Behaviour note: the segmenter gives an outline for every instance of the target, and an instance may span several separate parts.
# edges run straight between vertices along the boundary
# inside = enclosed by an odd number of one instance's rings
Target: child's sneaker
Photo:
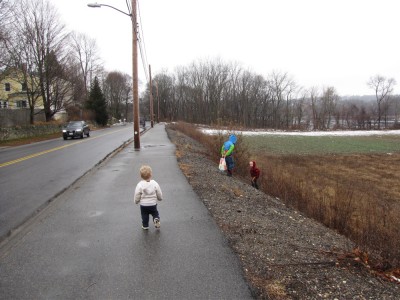
[[[148,227],[144,227],[142,224],[142,229],[144,230],[148,230],[150,228]]]
[[[155,228],[160,228],[160,220],[157,218],[155,218],[154,221]]]

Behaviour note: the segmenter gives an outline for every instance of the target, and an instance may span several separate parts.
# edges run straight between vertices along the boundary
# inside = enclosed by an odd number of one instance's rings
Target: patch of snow
[[[387,135],[400,135],[400,130],[368,130],[346,131],[310,131],[306,132],[302,131],[291,131],[293,132],[285,131],[231,131],[225,130],[205,129],[201,129],[202,132],[209,135],[224,134],[232,133],[244,135],[248,136],[271,135],[280,135],[303,136],[369,136],[376,135],[380,136]]]

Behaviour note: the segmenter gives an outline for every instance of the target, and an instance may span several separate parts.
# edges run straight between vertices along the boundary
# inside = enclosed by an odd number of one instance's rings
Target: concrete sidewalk
[[[156,125],[141,137],[141,151],[135,151],[132,143],[74,185],[41,214],[38,220],[5,247],[0,254],[0,299],[252,299],[251,293],[245,281],[237,258],[232,251],[205,207],[193,191],[177,164],[174,145],[168,139],[164,125]],[[141,229],[140,209],[133,201],[134,188],[139,180],[139,167],[143,164],[149,164],[153,169],[153,176],[163,190],[164,200],[159,205],[162,229],[156,230],[153,225],[148,232]]]

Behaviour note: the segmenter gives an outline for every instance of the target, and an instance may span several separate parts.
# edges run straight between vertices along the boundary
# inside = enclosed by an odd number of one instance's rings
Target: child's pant
[[[255,189],[259,189],[259,187],[257,181],[257,178],[251,181],[253,187],[257,188]]]
[[[234,160],[232,156],[230,155],[231,156],[226,156],[225,159],[227,165],[227,169],[228,175],[232,175],[232,173],[234,166]]]
[[[149,225],[149,215],[152,215],[153,219],[158,218],[159,220],[159,213],[157,209],[157,205],[149,206],[143,206],[141,205],[140,207],[141,211],[142,223],[143,227],[148,227]]]

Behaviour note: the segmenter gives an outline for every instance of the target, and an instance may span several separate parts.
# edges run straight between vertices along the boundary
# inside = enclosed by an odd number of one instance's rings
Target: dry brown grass
[[[191,176],[192,171],[191,170],[191,166],[187,164],[185,164],[179,163],[179,166],[181,170],[184,174],[186,177],[190,178]]]
[[[294,156],[285,156],[269,155],[265,153],[253,153],[242,146],[236,149],[235,154],[236,172],[248,181],[249,177],[248,163],[249,159],[255,160],[262,171],[260,182],[262,190],[268,194],[279,198],[290,206],[317,220],[347,236],[353,240],[362,253],[368,255],[370,264],[374,267],[385,269],[400,266],[400,241],[398,232],[400,227],[400,153],[376,155],[360,155]],[[193,124],[177,123],[173,127],[200,142],[209,149],[208,155],[218,163],[220,147],[227,137],[221,135],[213,136],[203,135]],[[239,135],[238,144],[241,144]]]
[[[264,191],[281,199],[293,207],[322,222],[326,225],[348,236],[380,263],[384,260],[394,265],[399,265],[400,259],[400,241],[398,237],[398,228],[400,228],[400,177],[400,154],[384,155],[346,155],[324,156],[302,156],[280,157],[258,153],[256,157],[259,165],[263,171],[261,184]]]

